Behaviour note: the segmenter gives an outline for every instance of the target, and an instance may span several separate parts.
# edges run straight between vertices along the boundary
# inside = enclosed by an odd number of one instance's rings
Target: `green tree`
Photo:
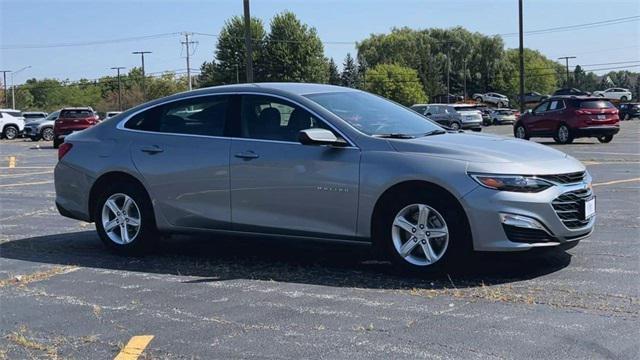
[[[330,57],[328,68],[328,80],[329,84],[335,85],[339,85],[341,84],[341,80],[340,73],[335,62],[332,57],[331,59]]]
[[[201,75],[210,79],[215,79],[218,84],[232,84],[238,82],[246,82],[246,49],[244,35],[244,19],[239,16],[235,16],[226,21],[222,29],[219,34],[215,54],[215,66],[205,66],[204,70],[208,72]],[[261,20],[257,18],[252,18],[250,22],[250,26],[252,42],[252,53],[254,76],[254,81],[263,81],[266,79],[265,68],[265,44],[266,34]]]
[[[354,88],[359,85],[359,74],[357,65],[350,53],[347,54],[343,63],[343,70],[341,76],[341,82],[343,86]]]
[[[198,87],[206,87],[213,86],[223,83],[219,78],[219,72],[217,64],[213,61],[210,62],[204,61],[200,68],[200,73],[197,77],[197,81],[196,82]]]
[[[407,106],[417,103],[422,103],[427,101],[427,97],[423,90],[416,70],[398,65],[394,64],[380,64],[370,69],[366,73],[366,90],[390,99]]]
[[[562,66],[556,62],[546,57],[538,51],[529,49],[524,49],[525,75],[525,92],[535,91],[544,94],[551,94],[558,86],[559,81],[558,75],[562,70]],[[499,75],[495,82],[501,85],[498,89],[517,103],[519,92],[519,54],[518,49],[510,49],[505,52],[504,60],[500,63]]]
[[[266,59],[265,66],[267,79],[273,81],[315,82],[320,83],[327,83],[329,73],[328,64],[325,59],[323,45],[317,34],[316,29],[303,24],[292,12],[284,12],[274,16],[270,24],[270,32],[266,40]]]

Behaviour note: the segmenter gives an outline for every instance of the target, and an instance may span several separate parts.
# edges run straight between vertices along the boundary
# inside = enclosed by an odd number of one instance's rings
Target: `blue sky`
[[[193,0],[95,0],[79,1],[57,0],[0,0],[0,47],[70,43],[107,40],[186,31],[217,34],[229,16],[242,14],[242,0],[197,1]],[[406,26],[416,28],[463,26],[470,30],[488,34],[517,33],[517,0],[438,0],[428,1],[390,0],[386,1],[370,0],[337,1],[333,0],[251,0],[252,15],[261,18],[267,27],[271,16],[284,10],[293,11],[305,23],[316,28],[323,41],[359,41],[374,33],[386,33],[393,27]],[[180,37],[168,35],[160,38],[86,46],[28,49],[0,49],[0,69],[16,70],[27,65],[33,66],[15,76],[15,83],[19,84],[32,77],[51,77],[63,79],[96,78],[113,73],[111,66],[139,66],[139,56],[130,55],[132,51],[143,50],[154,51],[145,58],[147,73],[186,68]],[[594,64],[640,60],[640,21],[582,30],[525,36],[525,46],[539,50],[551,58],[568,55],[577,55],[576,64]],[[525,31],[593,22],[636,15],[640,15],[640,0],[525,0]],[[193,57],[192,67],[197,69],[204,60],[212,60],[215,37],[196,35],[194,39],[199,42]],[[347,44],[325,44],[325,54],[340,63],[348,51],[355,53],[354,46]],[[517,47],[517,36],[505,37],[506,47]],[[630,70],[640,71],[640,67],[631,67]],[[595,69],[607,66],[591,66]]]

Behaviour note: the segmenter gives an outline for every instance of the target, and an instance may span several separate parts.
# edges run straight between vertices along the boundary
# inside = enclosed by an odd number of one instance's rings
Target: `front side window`
[[[294,142],[298,142],[299,135],[299,131],[311,128],[327,128],[325,124],[304,109],[287,101],[274,97],[258,95],[244,95],[242,98],[240,127],[240,136],[245,138]]]
[[[142,112],[132,117],[124,126],[129,129],[166,133],[194,135],[217,136],[223,136],[225,131],[228,104],[229,100],[228,96],[205,96],[181,100],[162,105],[157,106]]]
[[[402,106],[378,96],[358,91],[346,91],[344,92],[336,92],[309,94],[305,96],[334,114],[358,130],[368,135],[402,134],[413,135],[421,135],[436,130],[441,130],[442,128],[426,118]],[[433,113],[431,107],[427,110]]]
[[[543,102],[543,103],[539,105],[535,108],[534,107],[533,113],[542,113],[548,110],[549,102]]]

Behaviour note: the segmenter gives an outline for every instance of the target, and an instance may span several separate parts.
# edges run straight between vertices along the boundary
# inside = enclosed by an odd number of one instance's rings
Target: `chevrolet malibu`
[[[282,83],[264,83],[215,87],[178,94],[138,106],[83,131],[68,136],[58,150],[59,161],[55,170],[56,205],[61,215],[96,224],[97,232],[106,246],[119,253],[138,253],[153,246],[159,234],[204,232],[234,234],[258,234],[265,237],[344,242],[372,245],[400,267],[422,271],[439,268],[455,262],[474,251],[521,251],[543,247],[571,247],[592,233],[595,220],[595,199],[591,189],[591,177],[579,161],[549,147],[517,139],[445,130],[441,126],[402,106],[363,91],[329,85]]]

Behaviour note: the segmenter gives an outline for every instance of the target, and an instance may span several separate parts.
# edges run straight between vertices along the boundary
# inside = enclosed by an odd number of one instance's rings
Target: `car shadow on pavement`
[[[214,282],[237,279],[247,279],[301,283],[327,286],[384,289],[417,289],[468,288],[521,281],[549,274],[564,268],[570,264],[571,255],[561,249],[540,253],[479,254],[465,264],[465,268],[445,273],[414,275],[397,272],[389,262],[376,260],[368,246],[338,245],[331,243],[315,243],[286,240],[221,236],[175,236],[159,241],[157,248],[151,255],[128,257],[112,254],[103,246],[94,230],[28,238],[4,242],[0,246],[0,257],[40,263],[184,276],[195,279],[185,279],[184,283]]]

